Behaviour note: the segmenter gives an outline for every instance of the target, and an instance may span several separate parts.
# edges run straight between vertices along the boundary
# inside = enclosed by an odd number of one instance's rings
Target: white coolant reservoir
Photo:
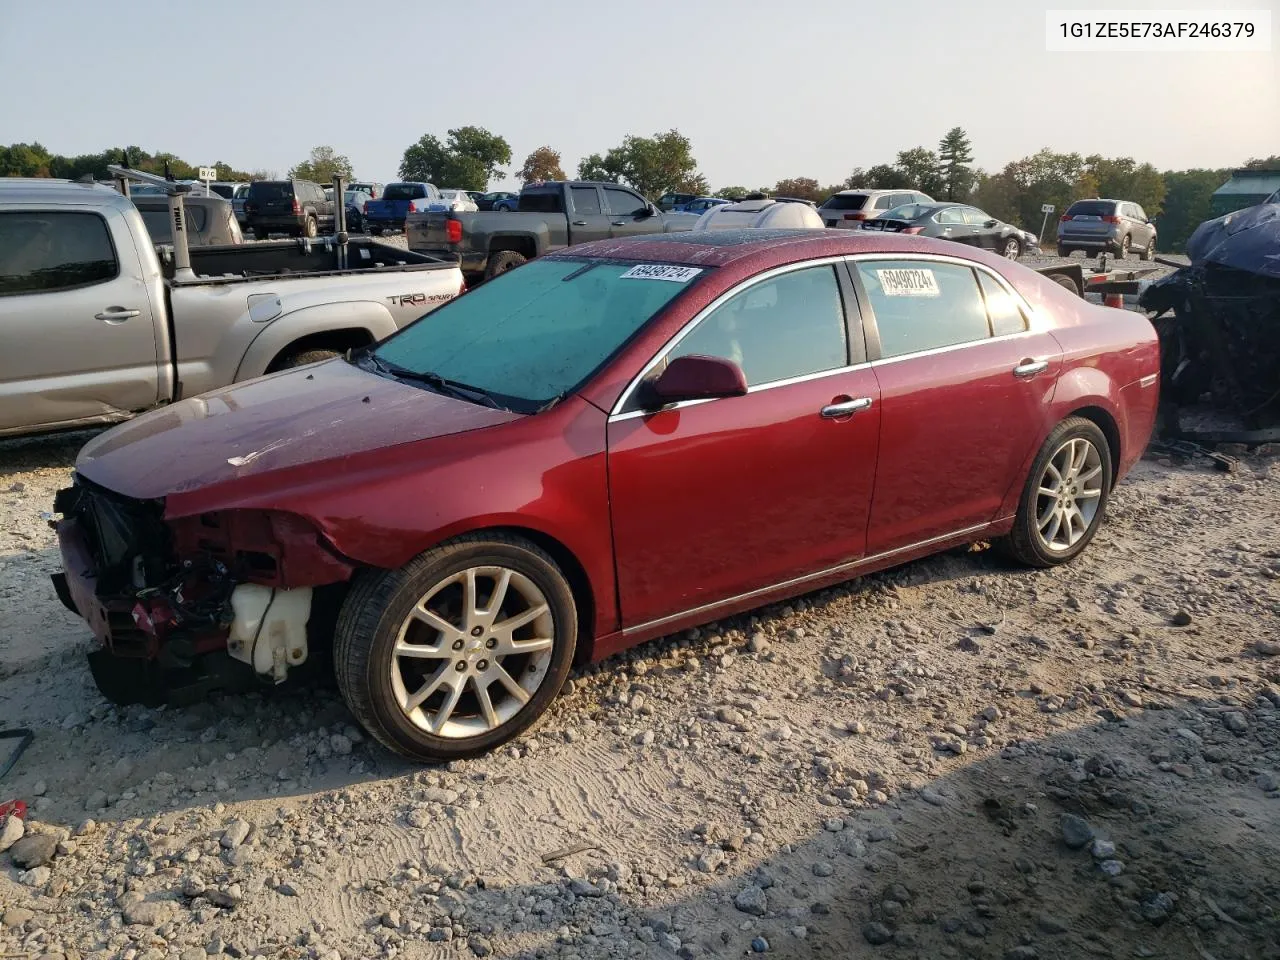
[[[306,630],[312,599],[312,588],[277,589],[255,584],[241,584],[234,589],[231,600],[234,616],[228,641],[228,655],[251,665],[258,675],[269,676],[278,684],[287,677],[288,667],[304,663],[308,653]]]

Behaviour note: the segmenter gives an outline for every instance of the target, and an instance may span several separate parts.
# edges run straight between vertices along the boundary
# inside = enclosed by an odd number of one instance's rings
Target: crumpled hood
[[[520,415],[454,399],[361,370],[339,359],[234,385],[153,411],[97,436],[82,449],[75,465],[78,474],[119,494],[142,499],[159,498],[251,476],[328,461],[376,449],[469,431],[518,419]]]

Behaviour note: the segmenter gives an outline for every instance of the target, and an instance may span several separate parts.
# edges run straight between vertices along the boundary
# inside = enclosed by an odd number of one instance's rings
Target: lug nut
[[[464,641],[458,638],[451,647],[455,650],[462,650],[464,646]]]
[[[455,664],[455,668],[457,672],[465,672],[467,668],[467,665],[465,661],[459,661]]]
[[[484,632],[482,627],[476,625],[471,631],[471,636],[477,637],[481,636]]]
[[[476,665],[478,670],[482,671],[486,669],[488,665],[488,661],[481,659]]]
[[[489,649],[494,649],[497,644],[496,638],[491,638],[486,641],[485,647]]]

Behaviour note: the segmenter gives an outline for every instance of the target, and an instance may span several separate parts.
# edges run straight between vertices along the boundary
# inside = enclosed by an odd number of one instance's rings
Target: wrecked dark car
[[[1207,396],[1217,408],[1231,413],[1245,429],[1229,436],[1215,434],[1213,440],[1254,443],[1280,439],[1280,203],[1265,203],[1200,224],[1187,243],[1190,265],[1152,284],[1140,297],[1141,307],[1158,315],[1153,319],[1162,346],[1162,396],[1172,404],[1191,405]]]

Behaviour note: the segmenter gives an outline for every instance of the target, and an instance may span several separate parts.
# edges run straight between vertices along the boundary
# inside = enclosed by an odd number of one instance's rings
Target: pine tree
[[[939,143],[938,156],[941,173],[949,201],[961,201],[966,199],[972,186],[974,177],[971,165],[973,160],[970,142],[964,130],[958,126],[948,131]]]

